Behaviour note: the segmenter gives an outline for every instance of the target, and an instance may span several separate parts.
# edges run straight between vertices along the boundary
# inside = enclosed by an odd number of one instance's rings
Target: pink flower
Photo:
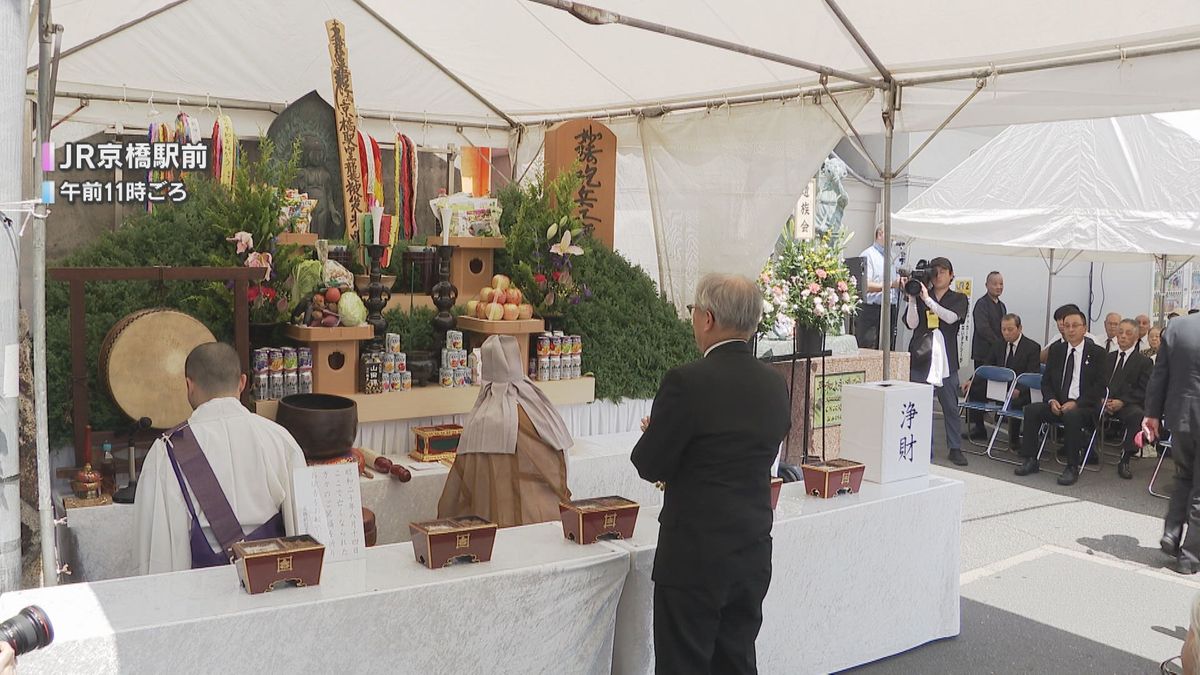
[[[823,280],[828,277],[828,273],[825,269],[818,268],[816,271],[816,275]]]
[[[846,292],[848,289],[847,283],[844,281],[839,281],[837,284],[837,290],[841,292]]]
[[[250,233],[243,231],[239,231],[231,237],[227,238],[227,241],[236,242],[236,253],[240,255],[245,252],[254,248],[253,238]]]
[[[815,283],[809,283],[808,289],[812,294],[816,294],[820,292],[821,288],[819,284]]]

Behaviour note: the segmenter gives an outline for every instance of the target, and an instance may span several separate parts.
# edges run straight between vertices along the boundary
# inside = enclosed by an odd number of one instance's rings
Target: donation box
[[[929,470],[933,424],[933,387],[927,384],[890,380],[858,384],[845,384],[842,389],[842,416],[840,457],[866,464],[865,479],[879,484],[927,475]]]

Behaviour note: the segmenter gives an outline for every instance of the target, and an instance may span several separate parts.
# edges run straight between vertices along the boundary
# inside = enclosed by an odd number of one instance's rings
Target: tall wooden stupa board
[[[584,223],[592,228],[594,238],[609,249],[614,247],[614,227],[617,145],[615,134],[605,124],[589,119],[561,121],[545,133],[545,172],[547,180],[551,180],[560,173],[578,163],[578,169],[583,181],[573,198],[577,214]]]
[[[347,239],[357,239],[359,216],[367,211],[363,202],[364,189],[361,175],[357,123],[358,118],[354,97],[345,38],[345,26],[339,21],[329,19],[326,23],[329,45],[338,149],[341,171],[344,208],[345,235]]]

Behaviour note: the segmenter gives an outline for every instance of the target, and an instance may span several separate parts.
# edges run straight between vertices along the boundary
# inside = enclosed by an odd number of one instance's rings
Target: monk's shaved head
[[[238,395],[241,384],[240,360],[235,349],[226,343],[212,342],[197,346],[189,354],[185,363],[185,377],[199,390],[205,400],[219,396]],[[193,402],[194,406],[204,401]]]

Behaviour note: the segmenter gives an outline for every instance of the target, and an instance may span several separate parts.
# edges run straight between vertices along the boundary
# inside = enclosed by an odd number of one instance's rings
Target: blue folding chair
[[[1154,491],[1154,485],[1158,475],[1167,456],[1171,453],[1172,445],[1170,438],[1160,438],[1157,442],[1157,446],[1159,450],[1159,455],[1157,465],[1150,479],[1148,490],[1154,496],[1165,499],[1170,499],[1169,495]]]
[[[1013,390],[1012,383],[1017,379],[1014,371],[1008,368],[996,366],[979,366],[971,377],[973,381],[983,381],[985,387],[987,382],[999,382],[1005,384],[1005,397],[1001,400],[986,398],[982,401],[963,400],[959,405],[960,411],[977,411],[983,414],[996,414],[1009,408]],[[965,450],[975,455],[988,455],[1001,426],[997,417],[995,428],[992,433],[990,441],[986,446],[968,439],[971,444],[986,448],[984,451]]]
[[[1032,392],[1037,392],[1040,397],[1042,381],[1042,373],[1023,373],[1017,377],[1010,391],[1010,399],[1005,409],[997,412],[997,427],[1001,426],[1002,420],[1006,419],[1024,421],[1024,415],[1023,408],[1013,408],[1012,399],[1020,389],[1026,389]],[[995,434],[993,434],[992,443],[988,445],[987,456],[992,459],[1013,464],[1020,464],[1020,462],[1009,459],[993,456],[992,451],[994,446]],[[1029,429],[1023,425],[1024,432],[1028,433]],[[1040,429],[1034,432],[1040,434]]]
[[[1095,447],[1096,440],[1102,424],[1104,412],[1109,396],[1109,391],[1106,386],[1104,395],[1099,407],[1100,412],[1093,424],[1093,432],[1086,447],[1081,459],[1083,471],[1100,472],[1100,467],[1090,468],[1086,462]],[[1039,462],[1046,443],[1050,435],[1050,427],[1062,430],[1064,426],[1062,422],[1044,423],[1043,427],[1047,431],[1042,438],[1037,457]],[[1056,453],[1055,461],[1064,467],[1067,463],[1058,458]]]

